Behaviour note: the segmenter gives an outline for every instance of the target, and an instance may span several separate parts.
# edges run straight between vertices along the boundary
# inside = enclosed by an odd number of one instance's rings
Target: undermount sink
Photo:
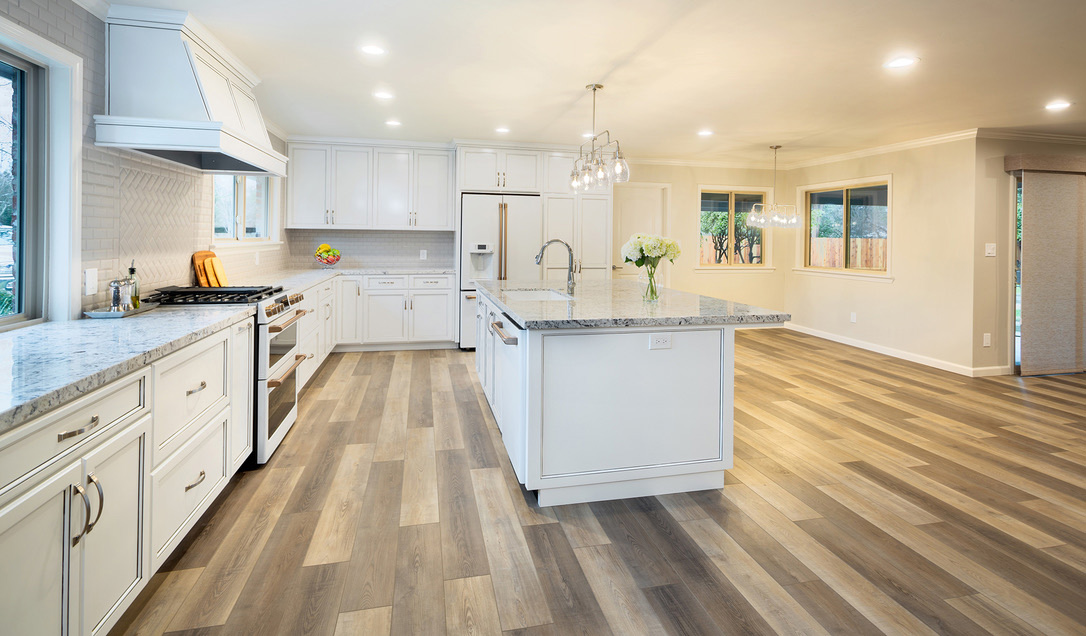
[[[505,298],[510,301],[559,301],[564,302],[573,299],[569,295],[550,289],[531,289],[527,290],[505,290],[503,293]]]

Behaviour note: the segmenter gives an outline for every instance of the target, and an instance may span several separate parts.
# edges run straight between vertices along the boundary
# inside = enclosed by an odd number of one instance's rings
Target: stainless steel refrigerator
[[[475,341],[476,280],[488,279],[505,280],[538,280],[542,278],[542,267],[535,264],[534,258],[542,243],[543,224],[541,199],[540,195],[462,194],[460,232],[460,284],[461,302],[459,343],[461,348],[474,348]]]

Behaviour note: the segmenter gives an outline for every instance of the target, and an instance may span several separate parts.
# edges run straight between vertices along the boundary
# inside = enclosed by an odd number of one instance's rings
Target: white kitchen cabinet
[[[252,418],[254,402],[254,338],[255,334],[254,319],[251,318],[232,327],[230,350],[230,400],[232,413],[231,424],[228,441],[231,472],[237,471],[253,451],[254,422]]]
[[[331,147],[326,145],[299,144],[289,148],[288,185],[290,192],[288,222],[287,227],[296,228],[323,228],[331,225],[329,198],[329,180],[332,173],[331,166],[332,156]]]
[[[322,286],[318,295],[318,302],[319,316],[321,323],[319,328],[320,332],[320,339],[318,360],[322,363],[336,345],[336,332],[335,297],[332,280]]]
[[[414,155],[414,187],[412,228],[422,230],[454,230],[452,179],[452,155],[444,151],[429,151],[415,150]]]
[[[574,255],[576,259],[577,245],[576,233],[577,211],[577,196],[570,194],[568,195],[545,195],[543,199],[544,213],[544,222],[543,242],[558,238],[568,243],[574,248]],[[554,245],[548,247],[544,255],[544,279],[561,281],[566,280],[569,263],[569,254],[561,245]]]
[[[336,294],[336,344],[358,344],[362,342],[361,321],[361,297],[362,279],[355,277],[337,277],[335,282]]]
[[[490,192],[540,192],[542,184],[542,155],[539,151],[529,150],[479,148],[462,147],[459,151],[458,163],[459,183],[460,190]]]
[[[372,152],[371,148],[348,146],[332,146],[332,178],[329,184],[332,204],[330,212],[331,225],[340,229],[359,229],[368,227],[372,224],[370,217],[371,195],[370,189]]]
[[[146,531],[148,527],[146,516],[149,493],[148,489],[150,418],[145,417],[85,455],[82,460],[83,472],[81,482],[92,503],[92,520],[80,542],[82,553],[82,612],[82,634],[105,634],[120,617],[124,608],[135,596],[150,577],[150,565]]]
[[[575,279],[597,280],[610,278],[612,229],[611,197],[606,195],[544,195],[544,233],[543,240],[562,239],[573,247]],[[559,246],[551,246],[545,254],[545,279],[559,281],[566,280],[569,254]]]
[[[409,338],[413,341],[448,341],[453,339],[452,322],[449,318],[452,312],[453,296],[449,291],[412,291],[409,298]]]
[[[364,342],[369,343],[386,343],[401,342],[407,339],[406,319],[408,298],[408,291],[374,291],[366,290],[364,294]]]
[[[413,154],[412,150],[392,149],[379,149],[375,151],[374,190],[375,227],[385,229],[401,229],[409,227],[412,222],[412,168]]]
[[[297,373],[297,381],[299,389],[304,388],[314,376],[319,367],[319,363],[317,359],[317,351],[319,347],[319,334],[318,330],[314,330],[310,335],[302,338],[300,346],[300,353],[307,357],[299,366]]]
[[[543,156],[544,166],[544,184],[543,193],[548,194],[573,194],[570,185],[570,175],[577,157],[576,153],[545,152]]]
[[[504,315],[498,313],[496,323],[492,328],[495,385],[492,389],[498,409],[494,414],[500,428],[510,461],[519,480],[525,480],[526,428],[526,380],[527,376],[526,359],[528,331],[520,330]]]

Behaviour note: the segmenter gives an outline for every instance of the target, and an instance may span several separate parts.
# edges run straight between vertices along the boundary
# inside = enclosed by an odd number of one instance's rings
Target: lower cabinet
[[[446,275],[411,275],[407,276],[368,276],[363,279],[361,295],[362,300],[361,323],[362,342],[366,344],[379,344],[413,342],[445,342],[454,340],[455,314],[457,293],[452,289],[453,277]]]
[[[253,451],[254,424],[253,419],[255,357],[254,352],[255,320],[251,318],[232,327],[230,350],[230,373],[231,427],[228,435],[230,466],[231,472],[235,472],[245,461]]]
[[[306,358],[299,367],[297,373],[297,380],[299,388],[304,388],[315,374],[320,364],[317,354],[319,343],[319,332],[315,330],[303,339],[300,346],[300,353],[306,356]]]
[[[336,282],[336,296],[335,300],[336,310],[336,344],[358,344],[362,342],[361,323],[361,301],[362,279],[357,277],[337,277]]]
[[[387,343],[402,342],[407,339],[406,318],[408,310],[408,291],[365,291],[364,296],[364,343]]]
[[[329,354],[336,344],[336,326],[335,307],[332,280],[325,285],[321,287],[318,297],[318,307],[320,322],[319,353],[318,358],[323,362],[324,358]]]
[[[409,338],[413,341],[444,341],[453,339],[452,326],[449,318],[452,314],[453,304],[453,295],[447,291],[413,291],[408,298]]]

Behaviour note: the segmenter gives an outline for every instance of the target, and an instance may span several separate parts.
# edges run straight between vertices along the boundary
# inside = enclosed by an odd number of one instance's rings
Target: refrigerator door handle
[[[504,245],[505,225],[504,204],[500,202],[498,206],[499,226],[499,232],[496,259],[497,269],[497,276],[498,280],[504,280]]]
[[[502,224],[501,247],[501,262],[502,276],[501,280],[508,280],[508,265],[507,260],[508,238],[509,221],[508,214],[508,203],[501,203]]]

